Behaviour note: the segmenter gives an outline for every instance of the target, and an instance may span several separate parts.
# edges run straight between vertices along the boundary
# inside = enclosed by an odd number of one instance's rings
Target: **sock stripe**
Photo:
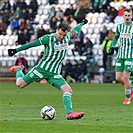
[[[131,93],[131,89],[127,89],[129,90],[125,89],[125,94],[130,94]]]
[[[22,77],[18,77],[16,80],[16,84],[21,78],[22,80]]]
[[[63,98],[65,96],[67,96],[71,97],[72,94],[69,92],[64,92],[63,94]]]

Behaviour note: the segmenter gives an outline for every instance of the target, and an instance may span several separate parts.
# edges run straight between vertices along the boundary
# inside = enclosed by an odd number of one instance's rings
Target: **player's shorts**
[[[127,59],[117,58],[116,60],[116,64],[115,71],[117,72],[130,71],[131,69],[132,63],[132,59],[131,58]]]
[[[48,81],[47,82],[53,86],[58,89],[60,89],[61,86],[65,84],[67,84],[67,83],[63,77],[61,75],[52,73],[44,70],[44,69],[36,67],[32,68],[23,78],[23,79],[27,84],[31,84],[29,83],[36,81],[34,82],[38,82],[44,79]]]

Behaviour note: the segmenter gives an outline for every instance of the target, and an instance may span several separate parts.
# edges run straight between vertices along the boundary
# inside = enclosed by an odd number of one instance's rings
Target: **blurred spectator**
[[[114,38],[114,33],[110,28],[108,35],[109,40],[113,40]]]
[[[44,54],[43,50],[38,57],[36,62],[35,65],[37,65],[43,56]]]
[[[59,16],[60,17],[56,18],[56,27],[57,27],[62,23],[63,19]]]
[[[18,40],[16,41],[16,45],[21,45],[25,44],[24,34],[23,34],[22,30],[18,30],[17,34],[18,36]]]
[[[50,22],[52,18],[55,17],[56,11],[54,6],[52,6],[49,11],[48,14],[48,18]]]
[[[33,21],[35,17],[35,16],[32,9],[28,9],[27,16],[28,17],[25,19],[30,19],[28,20]]]
[[[68,58],[65,62],[65,64],[62,69],[62,75],[65,80],[67,77],[67,76],[71,76],[72,74],[72,70],[73,72],[72,68],[72,64]]]
[[[52,28],[55,32],[56,28],[56,24],[57,20],[54,16],[53,19],[52,17],[49,23],[50,23],[50,28]]]
[[[9,17],[9,12],[10,11],[6,10],[1,12],[4,12],[2,14],[2,18],[3,22],[7,24],[8,26],[10,22],[9,20],[10,16]]]
[[[86,56],[86,62],[87,66],[92,66],[94,69],[94,65],[95,61],[93,53],[91,48],[89,46],[86,51],[86,53],[85,51],[83,55]]]
[[[25,40],[24,44],[30,42],[30,38],[31,38],[29,31],[26,29],[25,28],[23,34],[24,32],[24,42]]]
[[[11,5],[9,1],[10,0],[4,0],[4,4],[3,2],[1,9],[0,7],[0,10],[4,10],[2,11],[6,10],[10,10],[11,9]]]
[[[26,20],[25,28],[28,29],[29,33],[32,34],[34,33],[34,29],[29,19]]]
[[[13,6],[12,7],[15,12],[17,9],[17,8],[21,9],[18,7],[18,3],[17,0],[14,0],[13,2]]]
[[[109,22],[111,22],[111,15],[110,17],[111,13],[111,7],[112,6],[108,5],[106,11],[105,11],[107,15],[107,16],[104,17],[103,20],[104,23]]]
[[[74,13],[75,11],[72,4],[70,4],[69,8],[66,9],[64,13],[64,16],[68,18],[69,20],[70,16],[74,16]]]
[[[39,28],[38,26],[37,33],[37,38],[39,38],[48,33],[47,32],[43,27],[44,26],[40,26]]]
[[[64,16],[64,14],[61,8],[59,7],[58,6],[55,16],[56,18],[60,17],[62,20]]]
[[[104,24],[102,30],[100,33],[100,43],[101,45],[103,41],[108,34],[109,32],[107,29],[107,28]]]
[[[118,11],[113,7],[111,8],[110,17],[110,21],[113,22],[114,22],[115,17],[118,15]]]
[[[20,29],[23,31],[25,29],[26,25],[25,19],[20,19],[19,26],[20,24]]]
[[[14,13],[11,17],[10,19],[14,19],[12,18],[19,19],[20,17],[20,9],[18,8],[17,7]]]
[[[33,10],[34,16],[37,12],[38,8],[38,4],[37,0],[30,0],[30,4],[29,4],[28,8]]]
[[[49,4],[52,5],[53,4],[57,4],[58,2],[58,0],[49,0]]]
[[[78,77],[80,81],[84,81],[84,79],[87,84],[89,82],[88,75],[87,76],[88,72],[86,62],[84,60],[80,59],[79,62],[79,66],[80,76]]]
[[[78,78],[80,75],[81,74],[79,70],[79,64],[77,60],[74,60],[74,62],[72,66],[72,76],[73,80],[72,81],[77,82],[79,79]],[[75,80],[76,81],[74,81],[74,80]]]
[[[118,15],[115,17],[114,22],[117,24],[124,22],[123,13],[124,13],[124,9],[125,7],[124,6],[120,6],[119,10],[118,11]]]
[[[108,54],[109,56],[109,51],[112,44],[112,40],[111,40],[107,37],[106,37],[102,44],[103,60],[103,66],[104,70],[107,70],[107,63],[109,66],[109,62],[111,62],[111,58],[110,60]]]
[[[109,0],[94,0],[93,5],[93,6],[95,10],[95,12],[100,12],[98,13],[102,12],[105,12],[106,8],[109,4]]]
[[[21,11],[24,9],[26,10],[28,6],[27,5],[25,1],[26,0],[19,0],[17,6],[18,7],[19,7]]]
[[[20,54],[16,61],[15,65],[20,65],[18,66],[22,65],[26,67],[22,70],[25,75],[26,72],[26,68],[28,71],[29,66],[28,65],[28,60],[27,62],[26,57],[25,59],[23,54]]]
[[[89,38],[87,37],[85,37],[84,50],[82,50],[86,53],[88,50],[86,49],[91,48],[92,50],[93,44]]]
[[[126,8],[124,6],[120,6],[119,10],[118,11],[118,16],[123,16],[124,12],[124,8]]]
[[[12,19],[9,25],[11,28],[13,32],[14,32],[19,29],[19,21],[18,20],[14,18],[15,19]]]
[[[85,14],[84,9],[79,6],[78,7],[77,5],[76,10],[74,14],[74,17],[78,24],[79,23],[84,19],[85,19]]]
[[[1,34],[5,35],[6,33],[7,25],[4,23],[3,22],[0,18],[0,36]]]
[[[90,0],[81,0],[79,3],[79,4],[84,10],[84,11],[86,14],[90,12],[90,9],[91,5],[89,1]]]
[[[129,5],[129,7],[133,13],[133,5]]]
[[[73,50],[72,48],[72,52],[74,56],[75,55],[75,51],[77,51],[79,55],[82,55],[83,54],[84,44],[83,39],[84,41],[84,34],[82,30],[81,30],[77,36],[75,36],[75,38],[71,41],[73,42],[75,46]]]
[[[72,30],[77,24],[77,22],[71,14],[70,19],[70,24],[69,25]]]
[[[67,18],[69,17],[64,16],[63,21],[61,22],[68,24],[69,26],[70,22],[69,19]]]
[[[20,13],[20,19],[22,19],[26,20],[28,18],[28,14],[26,10],[27,9],[23,9]]]

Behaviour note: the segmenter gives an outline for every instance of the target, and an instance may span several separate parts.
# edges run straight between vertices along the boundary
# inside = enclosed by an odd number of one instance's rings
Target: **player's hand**
[[[85,25],[86,23],[87,25],[88,21],[87,19],[83,19],[82,21]]]
[[[109,50],[109,55],[113,55],[114,53],[114,47],[111,47]]]
[[[14,56],[12,55],[16,54],[16,49],[8,49],[8,55],[10,56]]]

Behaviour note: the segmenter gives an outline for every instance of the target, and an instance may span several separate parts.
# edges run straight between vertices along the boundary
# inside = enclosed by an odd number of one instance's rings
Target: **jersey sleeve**
[[[82,23],[80,23],[69,32],[68,33],[69,36],[72,37],[73,37],[81,31],[83,25],[83,21]]]
[[[115,34],[112,44],[113,47],[115,47],[115,45],[116,45],[120,35],[119,26],[120,25],[117,25]]]
[[[47,35],[45,35],[41,37],[40,36],[39,40],[42,45],[45,45],[49,43],[49,36]]]
[[[115,35],[118,36],[120,35],[120,29],[119,31],[120,26],[118,25],[117,24]]]

